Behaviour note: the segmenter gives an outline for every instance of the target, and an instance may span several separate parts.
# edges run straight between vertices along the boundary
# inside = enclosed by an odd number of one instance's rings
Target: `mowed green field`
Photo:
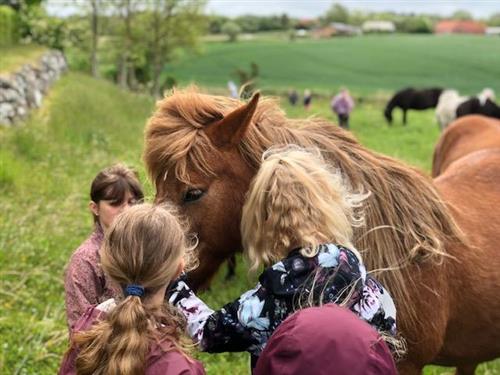
[[[251,62],[257,63],[260,70],[258,82],[259,87],[275,91],[293,87],[300,89],[310,88],[315,91],[332,92],[344,84],[357,93],[371,93],[379,90],[391,91],[408,86],[424,87],[436,85],[455,88],[467,94],[473,94],[485,87],[491,87],[498,92],[500,88],[500,38],[483,36],[389,35],[373,35],[348,38],[336,38],[324,40],[299,40],[291,42],[284,39],[245,41],[234,43],[222,42],[204,44],[204,54],[198,56],[186,55],[177,62],[166,66],[164,74],[172,76],[180,83],[185,84],[192,81],[213,87],[225,87],[229,79],[236,80],[233,71],[240,68],[248,71]]]
[[[85,75],[69,73],[55,85],[41,110],[33,114],[27,122],[15,128],[0,128],[0,204],[2,211],[0,218],[0,338],[0,374],[55,374],[68,343],[64,309],[63,271],[66,263],[73,251],[91,231],[92,219],[87,209],[89,185],[97,170],[120,160],[138,168],[147,192],[148,199],[152,199],[152,189],[146,178],[141,160],[144,123],[154,107],[151,98],[127,93],[108,83],[94,80]],[[410,113],[408,126],[403,128],[398,119],[391,129],[384,123],[380,105],[366,104],[357,108],[352,117],[352,130],[365,145],[381,152],[392,155],[429,171],[432,151],[439,133],[431,111]],[[238,265],[236,280],[223,282],[223,269],[210,289],[201,296],[215,309],[237,297],[255,282],[248,275],[242,261]],[[244,353],[227,353],[217,355],[199,354],[207,369],[208,374],[249,374],[249,356]],[[314,102],[310,111],[306,114],[301,107],[285,107],[290,116],[299,117],[315,114],[333,119],[326,100]],[[482,366],[478,373],[483,375],[500,374],[500,362],[493,362]],[[450,374],[451,370],[428,367],[425,374]]]

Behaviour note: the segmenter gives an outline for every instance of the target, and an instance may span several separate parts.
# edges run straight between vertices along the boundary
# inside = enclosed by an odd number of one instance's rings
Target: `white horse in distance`
[[[439,124],[441,131],[443,131],[450,123],[456,119],[456,111],[459,105],[472,97],[466,96],[460,96],[457,90],[450,89],[445,91],[440,95],[436,109],[436,118]],[[493,90],[489,88],[484,88],[477,96],[483,106],[487,99],[494,101],[495,99],[495,94]]]

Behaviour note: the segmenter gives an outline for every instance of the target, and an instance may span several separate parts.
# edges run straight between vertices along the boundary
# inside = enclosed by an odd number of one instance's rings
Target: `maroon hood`
[[[254,375],[297,375],[301,374],[328,375],[390,375],[397,374],[393,358],[387,346],[373,328],[361,320],[353,313],[334,304],[329,304],[321,307],[314,307],[301,310],[288,317],[277,329],[268,342],[257,363]]]

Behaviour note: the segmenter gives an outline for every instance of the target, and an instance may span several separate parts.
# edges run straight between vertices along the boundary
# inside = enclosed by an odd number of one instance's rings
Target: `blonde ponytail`
[[[155,307],[143,302],[143,298],[147,298],[171,282],[176,274],[181,258],[187,258],[192,249],[172,206],[153,206],[149,204],[142,204],[131,208],[120,215],[110,227],[101,251],[101,262],[103,271],[122,286],[132,286],[141,290],[140,295],[128,295],[101,321],[97,323],[89,330],[76,333],[72,339],[73,343],[79,351],[76,361],[76,370],[78,375],[129,375],[144,374],[146,367],[148,354],[153,343],[159,344],[164,351],[177,350],[187,356],[192,344],[185,334],[186,320],[167,303]]]
[[[75,343],[82,348],[76,362],[77,374],[82,375],[100,374],[119,375],[140,374],[145,372],[146,359],[152,339],[149,334],[148,323],[150,316],[138,296],[130,296],[125,299],[114,309],[106,320],[98,324],[90,331],[78,333],[75,337]]]

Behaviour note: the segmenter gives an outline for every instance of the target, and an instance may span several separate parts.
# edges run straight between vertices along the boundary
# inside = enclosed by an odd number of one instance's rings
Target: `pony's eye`
[[[195,201],[199,199],[203,196],[204,193],[205,192],[200,189],[189,189],[185,194],[183,198],[183,202],[191,202]]]

